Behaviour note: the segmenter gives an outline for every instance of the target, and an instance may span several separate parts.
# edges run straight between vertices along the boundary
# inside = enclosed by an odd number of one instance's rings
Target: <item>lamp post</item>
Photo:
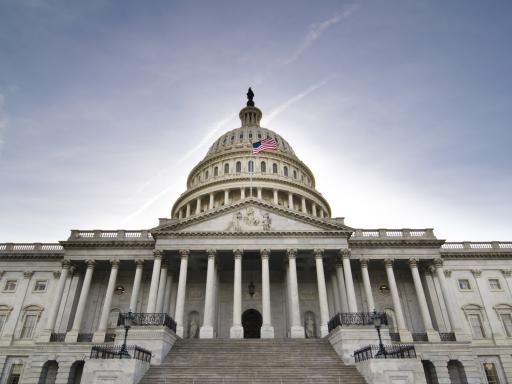
[[[386,350],[382,342],[380,329],[382,324],[382,320],[380,316],[378,316],[376,310],[374,310],[373,313],[373,322],[378,334],[379,342],[379,347],[378,351],[376,355],[377,356],[383,355],[386,356],[387,354]]]
[[[134,318],[131,309],[124,317],[123,321],[125,330],[124,341],[121,348],[120,353],[120,358],[128,358],[132,357],[128,353],[126,341],[127,343],[127,336],[128,332],[131,327]]]

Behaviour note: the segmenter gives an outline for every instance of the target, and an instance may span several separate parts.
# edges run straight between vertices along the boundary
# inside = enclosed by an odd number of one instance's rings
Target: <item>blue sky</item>
[[[348,225],[367,228],[434,228],[438,237],[450,240],[512,240],[511,170],[512,58],[512,2],[508,1],[281,1],[107,1],[0,0],[0,242],[58,241],[67,238],[70,229],[131,229],[155,227],[158,217],[169,217],[172,203],[184,191],[187,172],[205,155],[210,143],[225,131],[240,126],[237,116],[249,84],[255,90],[255,102],[264,112],[264,125],[284,136],[316,176],[318,190],[330,201],[334,216],[344,216]]]

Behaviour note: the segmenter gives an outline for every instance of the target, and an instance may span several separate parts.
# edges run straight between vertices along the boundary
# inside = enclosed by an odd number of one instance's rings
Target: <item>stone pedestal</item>
[[[410,331],[408,330],[399,330],[398,332],[400,336],[400,342],[405,343],[412,343],[413,341],[412,335]]]
[[[328,329],[328,325],[327,324],[323,324],[320,326],[320,330],[321,336],[322,338],[327,336],[329,333]]]
[[[184,327],[181,325],[177,325],[176,330],[176,335],[180,337],[181,338],[185,337],[184,336]]]
[[[233,339],[243,339],[244,335],[244,331],[242,326],[240,325],[233,325],[230,329],[230,338]]]
[[[38,335],[36,341],[39,343],[45,343],[50,342],[50,340],[52,332],[49,330],[42,330]]]
[[[427,333],[427,337],[429,342],[440,342],[440,336],[438,332],[434,330],[427,330],[426,333]]]
[[[293,338],[305,338],[305,331],[303,326],[292,326],[290,329],[290,337]]]
[[[391,383],[389,384],[401,383],[427,384],[422,364],[419,359],[370,359],[362,362],[356,363],[356,367],[358,370],[364,377],[367,383],[372,384]]]
[[[136,359],[90,359],[85,362],[82,375],[81,384],[109,383],[110,384],[137,384],[142,378],[149,368],[150,364]]]
[[[66,343],[76,343],[78,338],[78,333],[80,332],[71,330],[66,333],[65,340]]]
[[[105,340],[106,332],[98,331],[94,333],[92,340],[93,343],[103,343]]]
[[[214,337],[214,330],[212,326],[205,325],[200,328],[199,337],[199,338],[204,339],[213,339]]]
[[[262,339],[273,339],[274,337],[274,327],[270,325],[262,325],[260,333]]]

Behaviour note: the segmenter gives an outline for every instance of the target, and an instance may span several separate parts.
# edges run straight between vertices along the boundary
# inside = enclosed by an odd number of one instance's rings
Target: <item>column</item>
[[[209,196],[209,208],[210,210],[214,208],[214,193],[210,193]]]
[[[360,260],[362,277],[365,292],[368,308],[368,312],[372,312],[372,311],[376,310],[373,297],[371,285],[369,275],[368,268],[368,264],[369,260],[364,258]]]
[[[301,200],[301,209],[303,213],[307,213],[306,201],[305,197],[302,197]]]
[[[109,279],[105,295],[105,297],[101,314],[97,330],[94,334],[93,342],[104,342],[105,336],[107,330],[109,317],[111,308],[112,298],[114,293],[116,282],[120,261],[117,259],[111,259],[111,270]]]
[[[214,338],[213,319],[214,300],[215,298],[214,294],[215,288],[214,286],[215,282],[215,264],[216,250],[212,249],[207,250],[208,258],[207,270],[206,285],[205,295],[204,316],[203,324],[200,329],[199,338],[206,338],[210,339]]]
[[[386,272],[392,298],[393,306],[397,323],[397,327],[400,337],[401,342],[412,342],[412,335],[408,330],[406,326],[397,286],[394,274],[393,267],[393,259],[387,259],[384,260]]]
[[[177,332],[176,332],[179,337],[183,337],[184,333],[184,328],[183,324],[184,316],[184,309],[186,290],[186,285],[188,264],[189,250],[182,249],[179,252],[181,259],[180,266],[180,270],[178,282],[178,286],[176,302],[175,319],[177,326]]]
[[[451,331],[455,333],[455,337],[457,341],[470,341],[469,335],[462,331],[461,326],[460,328],[461,322],[458,315],[458,306],[452,302],[452,297],[449,291],[445,276],[445,272],[443,266],[443,260],[439,258],[434,260],[435,269],[441,289],[442,296],[447,310],[450,327]]]
[[[242,295],[242,257],[243,251],[239,249],[236,249],[233,251],[234,255],[234,283],[233,306],[233,322],[230,331],[230,338],[238,338],[240,339],[244,337],[242,324],[241,321]]]
[[[135,262],[136,267],[134,279],[132,292],[130,300],[129,311],[137,312],[137,306],[140,289],[142,277],[144,259],[136,259]]]
[[[178,211],[178,219],[182,219],[183,217],[183,211],[181,207]]]
[[[312,203],[312,214],[313,216],[317,216],[316,204],[313,201]]]
[[[46,329],[52,333],[54,330],[58,313],[60,306],[67,278],[71,263],[70,260],[65,259],[61,262],[62,267],[58,283],[56,292],[54,293],[50,311],[47,321]]]
[[[172,271],[168,270],[165,287],[165,292],[163,306],[163,313],[166,313],[170,315],[170,307],[172,291],[173,276]]]
[[[300,308],[298,288],[297,278],[296,261],[297,249],[289,249],[287,250],[289,265],[289,277],[291,300],[291,325],[290,334],[291,338],[305,338],[305,333],[304,328],[301,322]]]
[[[347,297],[348,304],[348,308],[349,312],[353,313],[354,312],[358,312],[354,286],[350,262],[350,256],[351,252],[348,248],[341,251],[341,255],[343,266]]]
[[[313,252],[315,257],[317,277],[318,292],[319,296],[320,314],[320,320],[321,322],[320,327],[321,333],[321,337],[324,337],[328,335],[328,329],[329,313],[325,280],[325,277],[323,265],[323,249],[315,249]]]
[[[226,189],[224,192],[224,205],[228,205],[229,203],[229,190]]]
[[[68,332],[65,339],[66,342],[73,342],[73,343],[77,341],[78,334],[80,331],[88,295],[90,288],[94,267],[95,261],[89,258],[86,262],[87,267],[80,295],[75,314],[73,325],[71,331]]]
[[[270,287],[269,264],[270,250],[266,249],[262,249],[260,252],[262,263],[262,311],[263,323],[261,329],[261,338],[274,338],[274,328],[271,322],[271,304]]]
[[[273,201],[275,205],[278,205],[278,190],[274,189],[273,192]]]
[[[294,208],[293,205],[293,196],[292,192],[288,192],[288,207],[289,209],[293,209]]]
[[[425,330],[427,337],[429,341],[438,342],[440,341],[440,337],[438,332],[434,330],[431,318],[426,299],[425,293],[423,289],[421,280],[417,265],[418,263],[418,259],[412,258],[408,260],[411,271],[419,305],[422,318]]]
[[[165,261],[164,263],[162,263],[160,272],[158,289],[155,310],[156,313],[160,313],[164,312],[163,307],[166,285],[167,279],[168,265]]]
[[[240,191],[241,193],[241,199],[245,199],[245,187],[242,187]]]
[[[191,214],[191,207],[190,203],[187,203],[186,208],[186,215],[184,215],[188,218]]]
[[[260,200],[262,200],[262,189],[263,188],[259,187],[257,189],[257,198]]]
[[[149,294],[148,298],[148,302],[146,312],[149,313],[155,313],[158,290],[160,269],[161,265],[162,251],[158,250],[153,251],[154,259],[152,275]]]
[[[336,274],[338,283],[338,287],[340,292],[340,296],[341,312],[345,313],[349,312],[348,306],[348,302],[346,292],[344,275],[342,259],[341,258],[337,258],[336,263]]]
[[[324,210],[320,208],[320,218],[324,218]]]
[[[197,197],[196,202],[196,214],[199,214],[201,211],[201,198],[199,197]]]
[[[334,302],[333,315],[338,313],[341,312],[341,306],[340,291],[338,287],[337,277],[335,272],[334,272],[330,274],[331,285],[332,289]]]

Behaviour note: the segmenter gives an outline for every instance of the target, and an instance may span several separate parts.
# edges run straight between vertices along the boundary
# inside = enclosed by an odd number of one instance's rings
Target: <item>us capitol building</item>
[[[512,242],[448,242],[436,237],[432,228],[351,228],[342,217],[333,217],[328,201],[316,190],[314,174],[281,135],[260,125],[262,114],[249,90],[247,106],[240,111],[241,126],[220,136],[188,176],[185,190],[173,205],[168,218],[161,219],[155,228],[140,230],[71,230],[69,238],[58,243],[0,244],[0,383],[222,383],[311,383],[475,383],[502,384],[512,381]],[[253,144],[268,139],[277,146],[253,155]],[[127,331],[128,359],[121,359],[119,348]]]

